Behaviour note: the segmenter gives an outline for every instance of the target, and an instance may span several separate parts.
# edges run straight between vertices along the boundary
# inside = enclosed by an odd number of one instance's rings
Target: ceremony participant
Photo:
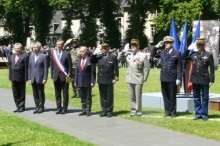
[[[90,58],[88,55],[89,52],[88,51],[87,47],[81,45],[80,50],[81,59],[78,60],[76,66],[75,76],[74,81],[75,87],[79,88],[79,93],[81,98],[82,108],[82,112],[78,115],[80,116],[84,115],[89,116],[91,115],[92,97],[91,93],[92,91],[92,87],[94,87],[96,78],[96,67],[94,63],[91,63]]]
[[[182,78],[181,74],[182,70],[182,63],[180,53],[179,51],[172,48],[172,44],[174,43],[174,39],[172,37],[168,36],[164,37],[163,41],[159,42],[154,48],[151,53],[151,57],[154,57],[161,58],[161,73],[160,77],[161,83],[161,88],[163,97],[165,113],[164,117],[168,117],[175,118],[176,116],[176,99],[177,89],[177,85],[180,85],[181,78]],[[162,45],[163,46],[163,42],[165,45],[165,49],[163,49],[161,50]]]
[[[56,100],[57,110],[56,114],[65,114],[67,113],[69,98],[69,89],[70,77],[72,73],[72,64],[71,57],[69,52],[63,50],[64,42],[63,40],[58,40],[56,44],[56,50],[53,50],[51,56],[51,78],[53,79],[55,91]],[[62,104],[61,91],[63,91],[63,107]]]
[[[213,55],[205,50],[205,39],[203,38],[198,38],[196,42],[196,47],[198,51],[190,54],[188,53],[192,50],[195,49],[195,45],[191,45],[188,49],[183,55],[182,57],[187,60],[191,60],[192,62],[192,68],[190,76],[190,82],[192,82],[193,88],[194,105],[195,109],[195,116],[194,120],[202,119],[206,121],[207,119],[208,121],[208,113],[209,93],[209,89],[212,83],[214,83],[215,78],[214,69],[214,64]]]
[[[115,82],[119,80],[119,72],[117,56],[110,52],[109,53],[110,48],[108,44],[107,43],[103,43],[101,46],[101,54],[93,54],[91,57],[91,62],[94,63],[98,63],[98,77],[97,81],[99,85],[100,98],[101,104],[102,112],[100,115],[100,117],[105,117],[103,116],[111,117],[113,116],[114,96],[114,86]]]
[[[131,50],[129,50],[129,47],[126,47],[119,55],[119,60],[123,58],[125,55],[128,67],[127,68],[126,79],[127,87],[129,95],[130,100],[131,116],[141,116],[142,114],[142,90],[144,81],[146,81],[147,80],[150,69],[150,67],[148,59],[146,55],[147,54],[142,53],[139,48],[139,40],[137,39],[132,39],[131,42]]]
[[[80,59],[79,43],[78,39],[76,38],[71,38],[73,39],[69,39],[65,42],[64,47],[66,50],[70,52],[72,61],[72,76],[71,74],[72,80],[71,79],[73,94],[72,98],[79,98],[79,89],[78,91],[77,87],[74,86],[74,81],[76,65],[78,59]]]
[[[41,47],[42,49],[41,43],[38,42],[33,45],[33,50],[34,52],[30,55],[29,60],[28,75],[28,79],[30,82],[32,86],[33,94],[36,108],[34,112],[33,113],[35,114],[44,112],[45,94],[44,90],[44,86],[47,81],[48,73],[48,64],[47,55],[46,55],[41,52]]]
[[[13,111],[16,112],[23,112],[25,111],[25,107],[26,89],[26,82],[28,79],[28,59],[29,55],[22,52],[23,48],[23,47],[21,43],[15,43],[13,47],[15,53],[10,56],[8,60],[9,70],[9,79],[12,83],[12,88],[14,100],[17,108]]]

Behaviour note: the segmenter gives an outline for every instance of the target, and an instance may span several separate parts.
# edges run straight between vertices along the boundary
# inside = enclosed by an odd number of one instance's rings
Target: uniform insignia
[[[205,56],[203,57],[201,58],[203,59],[207,59],[209,57]]]

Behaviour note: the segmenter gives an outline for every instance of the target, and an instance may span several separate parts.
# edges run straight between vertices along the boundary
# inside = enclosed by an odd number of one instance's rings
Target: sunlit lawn
[[[163,114],[163,110],[157,109],[147,108],[143,109],[144,116],[137,118],[130,118],[129,101],[128,97],[128,93],[125,81],[125,77],[126,69],[121,67],[120,72],[120,80],[115,86],[115,98],[114,109],[115,115],[131,120],[133,120],[147,124],[163,127],[177,131],[196,135],[204,137],[211,139],[220,140],[220,121],[216,121],[210,120],[206,122],[201,120],[197,121],[193,121],[194,114],[192,113],[180,112],[176,113],[179,118],[173,119],[167,119],[162,118]],[[148,81],[144,84],[143,88],[143,92],[146,93],[156,92],[160,92],[160,83],[159,79],[160,69],[151,69]],[[1,69],[0,74],[0,88],[4,88],[11,89],[10,81],[9,83],[8,78],[8,73],[7,69]],[[92,112],[100,112],[100,102],[98,89],[97,84],[93,89],[93,99]],[[220,93],[220,70],[216,70],[216,82],[211,86],[210,92],[215,93]],[[54,90],[51,78],[46,85],[46,98],[51,100],[55,100],[54,94]],[[81,106],[80,99],[76,98],[70,100],[70,104],[80,108]],[[220,111],[209,111],[210,118],[220,118]],[[27,84],[27,94],[33,95],[32,94],[31,86]],[[72,95],[72,91],[70,89],[70,96]],[[50,78],[50,74],[49,77]]]
[[[74,137],[68,135],[46,127],[29,121],[22,118],[9,113],[4,112],[0,110],[0,117],[1,115],[0,122],[0,145],[3,146],[13,146],[11,145],[24,146],[36,145],[43,146],[59,146],[63,145],[84,146],[90,146],[95,145],[87,142],[86,142]]]

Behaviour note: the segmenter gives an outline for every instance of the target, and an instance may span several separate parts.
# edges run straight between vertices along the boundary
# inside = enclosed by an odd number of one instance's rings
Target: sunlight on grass
[[[127,88],[125,80],[126,68],[120,68],[120,78],[119,82],[115,86],[115,92],[114,111],[115,115],[119,116],[123,118],[140,122],[151,125],[158,126],[177,131],[189,134],[192,134],[200,136],[211,139],[220,140],[220,121],[214,121],[210,120],[206,122],[201,120],[197,121],[193,121],[194,114],[185,112],[177,112],[177,118],[175,119],[166,118],[162,118],[163,114],[163,110],[150,108],[143,108],[143,116],[138,118],[130,118],[130,108]],[[150,72],[149,77],[147,81],[143,87],[143,93],[160,92],[160,83],[159,79],[160,73],[160,69],[151,69]],[[98,112],[101,110],[100,105],[100,101],[97,83],[93,89],[92,94],[93,101],[92,106],[92,112]],[[1,69],[0,76],[0,88],[4,88],[11,89],[11,85],[8,79],[8,73],[7,69]],[[55,100],[54,92],[54,88],[49,73],[49,79],[45,87],[46,99]],[[215,82],[211,87],[210,92],[215,93],[220,93],[220,69],[215,72],[216,77]],[[79,98],[70,99],[70,105],[72,105],[81,108],[81,102]],[[210,118],[220,118],[220,111],[209,111]],[[31,85],[27,84],[27,94],[32,95]],[[72,92],[70,87],[70,97],[72,96]]]

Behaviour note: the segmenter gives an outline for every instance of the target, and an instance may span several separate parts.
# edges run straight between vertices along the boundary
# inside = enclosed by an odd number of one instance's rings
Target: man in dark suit
[[[34,44],[33,48],[34,54],[33,52],[29,58],[29,64],[28,75],[28,79],[30,82],[32,86],[33,94],[36,108],[34,112],[33,112],[34,114],[38,113],[42,113],[44,110],[45,97],[44,86],[47,81],[48,73],[48,68],[47,55],[46,55],[41,52],[40,52],[42,47],[40,43],[38,42]]]
[[[82,108],[82,112],[78,115],[82,116],[83,115],[90,116],[91,109],[92,103],[92,98],[91,94],[92,88],[95,84],[96,74],[95,64],[93,63],[91,63],[90,58],[88,55],[88,50],[85,46],[81,46],[80,48],[80,52],[81,58],[77,61],[76,66],[75,76],[74,81],[74,85],[79,88],[79,93],[81,98]]]
[[[164,103],[165,114],[164,117],[166,117],[170,116],[171,118],[175,118],[176,116],[176,101],[177,85],[179,85],[181,80],[182,64],[180,53],[178,50],[174,50],[174,48],[172,48],[172,44],[174,43],[174,39],[172,37],[168,36],[166,36],[163,41],[159,42],[154,48],[151,53],[151,57],[156,57],[161,58],[161,73],[160,77],[161,83],[161,87]],[[162,43],[165,43],[165,49],[161,50],[157,48],[159,48],[162,47]]]
[[[203,38],[198,38],[196,42],[196,46],[192,44],[189,48],[183,55],[182,57],[185,59],[193,61],[192,62],[192,68],[190,76],[190,82],[192,82],[193,88],[194,105],[195,109],[195,116],[194,120],[202,119],[206,121],[207,119],[208,121],[208,113],[209,93],[209,89],[212,83],[214,83],[215,78],[214,67],[214,62],[213,57],[211,53],[206,51],[205,48],[205,39]],[[190,54],[188,53],[192,50],[196,48],[194,47],[197,47],[197,51]],[[202,97],[201,95],[202,92]]]
[[[67,51],[63,51],[64,41],[62,40],[58,40],[56,44],[56,50],[53,50],[51,56],[51,78],[53,79],[55,90],[56,102],[57,106],[57,110],[56,114],[65,114],[67,113],[69,98],[69,87],[70,77],[72,73],[72,63],[70,53]],[[62,101],[61,100],[61,91],[63,91],[63,108],[61,105]]]
[[[12,88],[14,100],[17,108],[13,111],[16,112],[21,112],[25,111],[25,102],[26,82],[28,79],[28,55],[22,52],[23,47],[21,43],[15,43],[14,46],[15,54],[11,55],[9,59],[8,58],[9,72],[9,79],[12,83]]]
[[[115,82],[119,80],[119,72],[117,56],[110,52],[109,53],[110,48],[108,44],[105,43],[101,45],[102,49],[101,48],[102,53],[98,55],[94,54],[91,57],[91,62],[96,63],[98,63],[98,79],[97,81],[99,85],[100,98],[101,102],[102,114],[101,112],[100,117],[105,117],[103,116],[112,117],[113,111],[114,95],[113,90],[114,92],[114,88],[113,86]]]

